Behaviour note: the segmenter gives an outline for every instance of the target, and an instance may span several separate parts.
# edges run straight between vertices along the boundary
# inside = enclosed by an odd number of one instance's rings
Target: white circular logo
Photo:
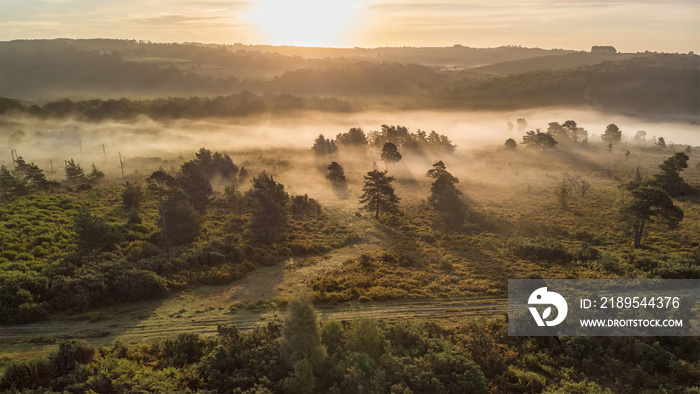
[[[541,287],[533,292],[528,299],[528,304],[533,305],[551,305],[557,308],[557,314],[555,320],[547,321],[546,319],[551,316],[552,308],[551,306],[546,308],[543,312],[541,317],[536,307],[528,307],[538,326],[555,326],[561,323],[566,317],[568,310],[568,306],[565,299],[559,294],[555,292],[547,291],[547,287]]]

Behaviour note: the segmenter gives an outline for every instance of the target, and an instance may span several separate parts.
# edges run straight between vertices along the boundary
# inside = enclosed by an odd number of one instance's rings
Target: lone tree
[[[381,160],[385,162],[386,165],[393,164],[398,162],[402,159],[402,155],[400,154],[396,145],[392,142],[388,142],[383,145],[381,156]]]
[[[379,217],[380,211],[391,212],[396,211],[400,198],[395,195],[394,190],[390,183],[396,179],[392,176],[386,176],[387,171],[382,171],[375,170],[368,172],[364,178],[365,182],[363,188],[363,194],[360,198],[360,202],[364,204],[367,210],[375,212],[375,218]]]
[[[512,138],[508,138],[505,142],[505,144],[504,144],[507,149],[516,149],[517,147],[517,142]]]
[[[659,148],[664,149],[666,148],[666,143],[664,137],[658,137],[658,141],[653,144]]]
[[[94,163],[92,163],[92,169],[90,173],[87,177],[87,181],[92,184],[93,184],[100,182],[103,178],[104,180],[105,176],[104,172],[98,169]]]
[[[681,208],[674,205],[670,196],[661,188],[657,186],[641,186],[631,192],[633,200],[622,204],[619,209],[621,214],[628,220],[633,228],[634,234],[634,248],[640,247],[643,234],[645,228],[646,222],[654,222],[655,219],[662,219],[673,230],[683,218],[684,214]]]
[[[461,228],[466,217],[466,210],[460,196],[463,193],[454,186],[460,181],[446,170],[446,166],[441,160],[433,164],[433,168],[427,171],[426,176],[434,180],[430,190],[431,194],[428,201],[439,213],[439,219],[447,230],[455,230]]]
[[[622,137],[622,132],[616,124],[612,123],[607,126],[604,132],[601,136],[601,140],[610,143],[608,144],[616,143],[620,142]]]
[[[344,185],[346,181],[343,167],[338,163],[334,161],[327,168],[329,172],[326,176],[326,179],[330,180],[333,185],[336,186]]]
[[[659,165],[659,173],[655,174],[652,184],[660,187],[670,195],[675,196],[683,194],[692,190],[691,186],[686,183],[684,179],[680,176],[680,172],[689,167],[688,166],[689,156],[683,152],[679,152],[666,159],[663,163]]]
[[[264,172],[252,180],[253,186],[249,193],[249,199],[252,209],[253,214],[250,226],[254,239],[259,242],[273,243],[283,237],[287,228],[288,208],[289,196],[285,190],[283,185],[275,181],[273,177]]]

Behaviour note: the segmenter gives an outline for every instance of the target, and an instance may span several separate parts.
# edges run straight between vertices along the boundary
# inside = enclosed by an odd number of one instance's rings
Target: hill
[[[700,109],[700,76],[698,72],[699,57],[695,55],[680,55],[663,54],[612,62],[608,61],[594,65],[558,70],[541,70],[495,77],[481,81],[465,80],[459,81],[445,91],[444,104],[448,105],[488,109],[506,109],[548,106],[591,106],[599,109],[636,115],[681,114],[697,117]]]

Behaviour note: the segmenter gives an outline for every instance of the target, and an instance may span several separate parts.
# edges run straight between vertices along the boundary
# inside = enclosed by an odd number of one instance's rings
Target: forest
[[[0,149],[0,247],[0,392],[130,393],[135,392],[346,393],[700,393],[700,337],[520,337],[507,335],[507,279],[700,279],[700,149],[697,126],[700,95],[696,54],[619,53],[605,45],[589,52],[518,47],[480,48],[463,47],[350,49],[155,43],[133,40],[79,39],[0,41]],[[678,311],[697,326],[700,306],[696,303]]]

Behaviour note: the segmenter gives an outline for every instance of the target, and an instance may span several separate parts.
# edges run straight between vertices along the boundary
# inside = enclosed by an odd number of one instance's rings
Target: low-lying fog
[[[527,120],[527,130],[539,128],[546,132],[548,122],[574,120],[589,132],[589,142],[600,142],[600,135],[608,124],[615,122],[623,132],[623,139],[631,139],[638,130],[646,130],[647,145],[653,143],[652,137],[664,137],[666,143],[700,145],[700,124],[654,123],[618,115],[603,114],[592,111],[553,109],[536,109],[516,112],[447,112],[439,111],[336,113],[304,112],[286,116],[267,115],[240,119],[183,120],[160,122],[145,118],[129,122],[88,123],[72,121],[49,121],[4,119],[0,129],[0,163],[11,167],[11,152],[12,148],[28,162],[32,162],[49,171],[51,163],[60,172],[63,160],[73,158],[87,170],[93,162],[106,172],[116,172],[119,168],[118,153],[127,159],[127,171],[130,163],[158,158],[178,160],[180,155],[189,159],[201,146],[216,151],[225,151],[234,155],[246,151],[270,148],[311,148],[314,139],[321,133],[330,138],[353,127],[360,127],[366,132],[380,129],[382,124],[407,126],[410,131],[425,130],[447,135],[462,152],[492,145],[502,145],[507,138],[513,138],[519,143],[524,132],[518,130],[516,119],[523,118]],[[509,131],[508,122],[514,125]]]

